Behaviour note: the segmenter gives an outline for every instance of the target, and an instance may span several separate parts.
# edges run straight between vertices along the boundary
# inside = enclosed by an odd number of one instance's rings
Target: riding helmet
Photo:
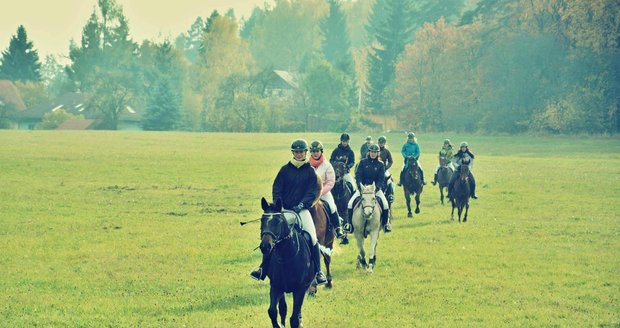
[[[364,139],[367,141],[371,141],[372,139],[372,137],[370,136],[368,136]]]
[[[444,144],[450,144],[450,140],[448,139],[444,139]]]
[[[468,143],[464,141],[462,143],[461,141],[460,147],[468,147]]]
[[[408,139],[412,139],[415,138],[415,133],[413,132],[409,132],[408,135]]]
[[[369,152],[379,152],[380,150],[378,145],[374,144],[372,145],[370,145],[368,149]]]
[[[387,140],[385,136],[381,136],[378,138],[378,142],[381,143],[386,143]]]
[[[308,145],[306,141],[302,139],[298,139],[293,141],[291,147],[291,151],[307,151],[308,149]]]
[[[323,152],[323,146],[321,142],[317,140],[316,140],[312,142],[310,146],[310,151],[317,150]]]
[[[343,133],[340,138],[340,141],[349,141],[350,139],[350,137],[348,133]]]

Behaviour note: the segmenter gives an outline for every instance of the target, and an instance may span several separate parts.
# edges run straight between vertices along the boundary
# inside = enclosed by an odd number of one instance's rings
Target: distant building
[[[300,78],[297,74],[281,70],[273,70],[269,76],[267,80],[265,91],[265,95],[269,97],[289,98],[292,97],[299,88],[299,84]]]
[[[4,104],[12,104],[18,111],[22,111],[26,109],[25,105],[18,90],[12,82],[8,80],[0,80],[0,101]]]
[[[37,124],[41,123],[45,114],[61,109],[69,113],[76,115],[81,115],[91,122],[85,126],[86,122],[82,120],[79,124],[75,121],[68,126],[72,129],[82,126],[86,129],[96,129],[98,123],[96,115],[93,109],[89,107],[90,94],[70,92],[60,96],[53,101],[44,103],[38,105],[27,109],[18,115],[19,120],[18,129],[35,129]],[[128,106],[125,110],[119,114],[118,130],[141,130],[140,122],[141,118],[140,111]]]

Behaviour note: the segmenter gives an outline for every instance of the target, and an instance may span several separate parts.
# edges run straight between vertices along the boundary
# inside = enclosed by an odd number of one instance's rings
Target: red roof
[[[91,129],[94,124],[95,120],[89,119],[71,119],[64,122],[57,127],[57,130],[84,130]]]
[[[19,111],[22,111],[26,109],[26,107],[20,95],[18,90],[12,82],[8,80],[0,80],[0,98],[3,102],[10,103],[14,104]]]

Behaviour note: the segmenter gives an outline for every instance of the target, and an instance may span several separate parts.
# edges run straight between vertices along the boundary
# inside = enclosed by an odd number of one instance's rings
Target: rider
[[[401,186],[404,181],[404,175],[408,166],[407,157],[412,156],[417,160],[419,159],[420,153],[420,148],[415,137],[415,133],[409,131],[407,142],[402,146],[401,153],[404,158],[405,162],[402,170],[400,174],[400,180],[397,186]],[[418,165],[423,185],[427,185],[424,178],[424,173],[422,168],[419,162]]]
[[[324,274],[320,269],[320,252],[315,227],[309,210],[319,193],[319,189],[317,185],[317,175],[310,165],[306,158],[308,148],[307,141],[300,139],[292,141],[291,150],[293,157],[288,163],[281,167],[273,183],[272,190],[272,194],[274,201],[281,198],[284,209],[291,210],[297,213],[301,220],[301,228],[309,234],[311,238],[312,244],[310,248],[316,271],[316,276],[317,284],[325,284],[327,280]],[[267,274],[266,269],[270,259],[270,254],[263,254],[262,264],[249,275],[256,280],[264,280]]]
[[[394,198],[393,191],[394,193],[391,175],[388,170],[390,169],[393,164],[393,159],[390,150],[386,146],[387,138],[384,136],[380,136],[378,139],[378,143],[380,150],[380,160],[384,163],[385,167],[385,171],[386,180],[385,182],[389,188],[386,195],[387,198]]]
[[[321,142],[316,140],[311,143],[310,150],[310,156],[309,160],[310,164],[315,170],[317,174],[322,180],[321,200],[329,205],[329,208],[331,213],[329,214],[332,225],[335,229],[336,235],[339,239],[343,237],[342,228],[340,222],[340,218],[337,212],[337,207],[333,197],[331,191],[335,183],[335,173],[332,165],[327,161],[323,155],[323,146]]]
[[[352,177],[350,173],[350,169],[355,165],[355,157],[354,153],[350,147],[349,144],[350,137],[348,133],[343,133],[340,138],[340,143],[332,152],[330,158],[330,163],[333,164],[337,161],[341,161],[345,163],[347,167],[347,171],[343,178],[351,187],[355,192],[355,184]]]
[[[445,139],[442,148],[439,153],[439,163],[436,168],[434,175],[434,178],[432,182],[433,185],[436,185],[437,181],[437,175],[438,171],[441,166],[441,158],[444,156],[447,162],[446,166],[447,165],[454,173],[455,169],[454,166],[452,162],[453,158],[453,147],[449,139]]]
[[[372,138],[371,136],[367,136],[365,140],[367,141],[363,144],[362,145],[360,149],[360,160],[366,157],[368,153],[368,148],[372,143]]]
[[[371,145],[369,148],[369,152],[367,157],[361,160],[355,172],[356,180],[359,184],[369,185],[373,183],[375,184],[375,193],[376,197],[380,198],[382,203],[382,211],[381,220],[384,225],[384,231],[387,233],[392,231],[389,218],[389,210],[387,201],[382,190],[382,186],[385,180],[385,166],[379,158],[379,146],[375,145]],[[348,204],[348,221],[344,228],[349,232],[352,232],[352,208],[354,203],[360,196],[359,185],[356,193],[351,198]]]
[[[478,197],[475,192],[476,185],[474,177],[472,171],[474,159],[474,154],[470,151],[468,147],[468,143],[464,141],[460,145],[460,149],[454,157],[454,162],[457,168],[455,172],[452,176],[449,183],[448,189],[448,193],[447,197],[450,198],[452,193],[453,186],[460,173],[460,168],[463,163],[469,163],[470,172],[469,177],[471,193],[471,198],[478,199]]]

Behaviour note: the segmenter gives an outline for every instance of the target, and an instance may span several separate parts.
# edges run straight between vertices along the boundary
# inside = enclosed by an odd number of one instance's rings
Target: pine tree
[[[340,0],[329,0],[330,11],[328,15],[321,23],[321,32],[323,37],[322,50],[326,60],[330,62],[334,67],[349,76],[354,76],[354,67],[350,47],[350,42],[346,25],[346,20],[341,8]]]
[[[41,80],[40,69],[41,65],[37,51],[33,49],[33,43],[28,40],[26,31],[23,25],[20,25],[17,30],[17,34],[12,37],[8,49],[2,52],[2,57],[0,67],[0,77],[14,81],[31,81],[38,82]]]

